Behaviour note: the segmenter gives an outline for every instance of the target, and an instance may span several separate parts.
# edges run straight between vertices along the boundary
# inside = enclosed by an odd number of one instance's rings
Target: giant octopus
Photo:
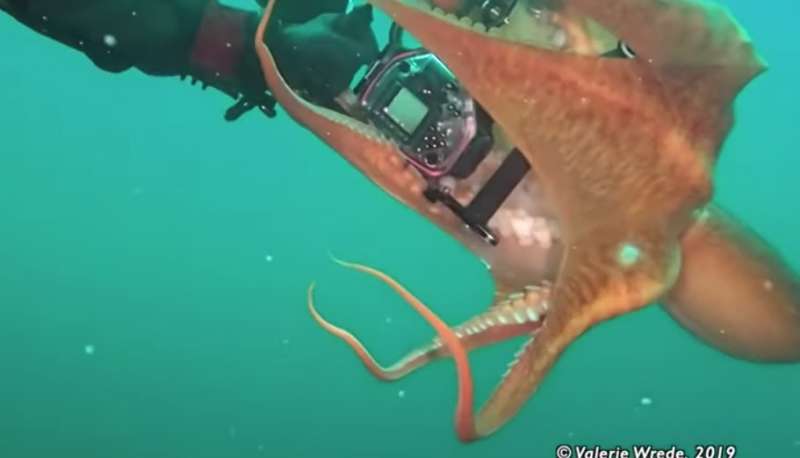
[[[340,263],[380,278],[402,295],[435,329],[439,336],[390,367],[381,367],[353,335],[323,319],[313,305],[313,284],[308,291],[308,308],[320,325],[352,346],[368,369],[381,380],[395,380],[437,358],[454,357],[459,380],[455,420],[458,439],[467,442],[492,434],[516,414],[568,346],[594,325],[658,302],[679,322],[702,340],[735,357],[762,362],[786,362],[800,360],[800,281],[776,252],[745,225],[711,202],[713,169],[733,122],[733,101],[744,87],[767,68],[744,31],[724,7],[701,0],[521,0],[504,25],[492,28],[475,21],[467,0],[370,0],[442,60],[491,118],[497,141],[489,157],[472,176],[452,184],[455,197],[467,201],[494,167],[516,146],[532,168],[489,222],[504,239],[497,247],[484,242],[447,209],[423,196],[426,181],[392,142],[367,122],[305,101],[285,83],[263,39],[275,0],[266,7],[255,41],[266,82],[286,111],[385,191],[447,232],[489,265],[498,293],[488,310],[452,328],[390,276],[364,265]],[[473,409],[473,387],[467,351],[518,336],[529,336],[498,386],[476,414]],[[601,55],[620,40],[636,53],[633,59],[612,59]]]

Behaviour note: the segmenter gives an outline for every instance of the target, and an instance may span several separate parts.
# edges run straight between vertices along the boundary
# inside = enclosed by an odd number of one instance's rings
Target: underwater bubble
[[[117,45],[117,40],[115,36],[110,34],[107,34],[103,36],[103,43],[109,47],[113,47]]]
[[[284,345],[288,345],[289,344],[289,340],[290,339],[286,338],[282,340],[282,344]]]
[[[402,399],[404,398],[406,394],[405,390],[399,390],[398,393],[398,398]]]
[[[640,404],[643,406],[648,406],[652,405],[653,401],[652,398],[648,397],[643,397],[642,399],[641,397]]]
[[[386,317],[385,319],[385,323],[387,324],[391,324],[392,322],[392,318],[390,317]]]
[[[132,16],[137,16],[137,11],[133,10],[131,13]]]
[[[265,261],[268,262],[272,262],[274,259],[272,255],[268,254],[266,255],[265,256]]]
[[[84,353],[87,355],[92,355],[95,353],[96,349],[94,345],[89,344],[84,346]]]

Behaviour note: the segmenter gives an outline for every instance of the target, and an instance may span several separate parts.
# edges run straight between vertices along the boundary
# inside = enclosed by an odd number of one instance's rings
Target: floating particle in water
[[[89,344],[84,346],[84,353],[87,355],[91,355],[95,354],[96,349],[94,345]]]
[[[648,406],[652,405],[653,401],[652,398],[648,397],[643,397],[642,399],[641,397],[640,404],[643,406]]]
[[[265,447],[264,446],[263,444],[259,444],[257,447],[258,452],[261,453],[263,452]]]
[[[266,255],[265,256],[265,261],[268,262],[272,262],[274,259],[272,255],[268,254]]]
[[[104,44],[109,47],[115,47],[117,44],[117,38],[113,35],[109,34],[105,34],[107,35],[104,35],[103,40]]]
[[[133,10],[131,13],[132,16],[137,16],[137,11]]]
[[[568,432],[568,434],[567,434],[569,438],[574,438],[575,434],[574,432]]]
[[[770,290],[771,292],[774,288],[774,285],[772,281],[768,280],[765,280],[763,284],[764,289],[769,292]]]
[[[230,437],[234,439],[237,435],[237,429],[235,426],[231,425],[229,428],[228,432]]]
[[[385,320],[385,322],[387,325],[392,323],[392,318],[390,317],[386,317]]]
[[[405,390],[399,390],[397,394],[399,396],[397,397],[401,399],[405,398],[406,393]]]
[[[284,345],[288,345],[289,344],[289,340],[290,339],[286,338],[282,340],[282,344]]]

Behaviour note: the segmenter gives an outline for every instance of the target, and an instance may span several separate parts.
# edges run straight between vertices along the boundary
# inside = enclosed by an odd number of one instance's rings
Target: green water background
[[[800,457],[800,366],[757,365],[731,359],[699,343],[656,306],[595,328],[568,351],[534,398],[509,425],[490,439],[466,447],[455,440],[452,423],[456,380],[451,362],[439,363],[391,386],[373,380],[344,345],[317,328],[304,306],[306,285],[317,280],[319,308],[331,319],[352,328],[385,363],[431,337],[431,331],[398,297],[374,280],[332,265],[327,253],[374,265],[401,280],[453,324],[483,309],[493,293],[484,265],[445,235],[377,189],[339,157],[283,115],[271,121],[254,112],[232,125],[220,119],[230,100],[171,79],[148,78],[134,71],[115,76],[97,71],[84,56],[40,37],[4,16],[0,18],[0,303],[0,458],[79,457],[127,458],[342,457],[551,457],[556,444],[736,444],[742,457]],[[771,65],[771,70],[748,87],[737,103],[738,123],[726,146],[717,171],[717,198],[774,243],[795,268],[800,267],[798,183],[799,56],[796,31],[800,8],[794,0],[765,2],[726,0]],[[476,353],[473,363],[481,399],[494,386],[519,342]]]

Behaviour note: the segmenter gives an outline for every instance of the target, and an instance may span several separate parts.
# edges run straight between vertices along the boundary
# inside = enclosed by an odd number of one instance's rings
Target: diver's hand
[[[368,64],[375,60],[379,52],[377,41],[371,27],[373,16],[369,4],[356,8],[348,14],[340,13],[328,13],[320,15],[302,24],[284,26],[281,30],[275,44],[272,48],[281,71],[289,84],[296,90],[307,93],[314,101],[325,104],[330,104],[336,96],[347,88],[357,70],[363,65]]]

